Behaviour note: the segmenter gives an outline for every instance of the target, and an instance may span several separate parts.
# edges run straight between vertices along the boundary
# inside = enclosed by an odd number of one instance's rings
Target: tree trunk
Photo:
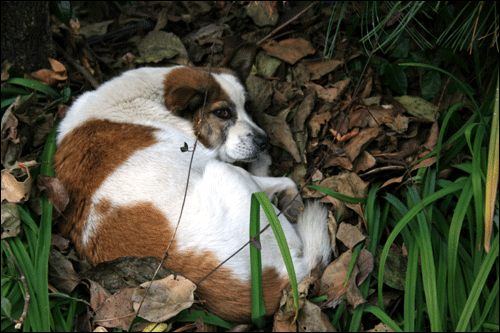
[[[55,49],[50,28],[50,15],[47,1],[1,1],[1,59],[2,63],[7,60],[14,66],[20,67],[29,72],[44,68],[50,68],[49,57],[55,57]]]

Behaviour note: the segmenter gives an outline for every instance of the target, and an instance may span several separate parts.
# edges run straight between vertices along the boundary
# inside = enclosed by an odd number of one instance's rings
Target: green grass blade
[[[221,327],[229,330],[234,328],[234,326],[215,315],[214,314],[199,310],[193,311],[191,309],[187,309],[180,312],[176,317],[172,318],[172,322],[194,322],[201,317],[204,323],[205,323]]]
[[[296,278],[295,271],[287,242],[279,220],[269,199],[263,192],[253,193],[252,196],[256,198],[262,207],[265,213],[273,232],[278,244],[283,259],[286,267],[290,282],[294,298],[294,302],[296,309],[296,318],[298,314],[299,304],[298,291]]]
[[[491,311],[491,309],[495,302],[498,304],[499,289],[500,281],[498,278],[490,292],[490,294],[488,297],[482,310],[483,312],[480,318],[472,330],[473,332],[478,331],[483,324],[486,319],[486,317],[492,313],[498,313],[498,311]]]
[[[409,245],[408,254],[408,258],[407,271],[405,283],[404,304],[404,328],[405,332],[415,332],[415,322],[416,314],[415,309],[416,291],[415,287],[417,284],[419,261],[419,250],[416,242],[411,242]]]
[[[499,249],[499,235],[497,234],[492,244],[490,251],[486,257],[482,264],[478,275],[475,281],[468,298],[466,302],[457,325],[456,328],[456,332],[465,331],[469,322],[471,316],[474,309],[478,304],[477,302],[486,283],[486,281],[493,266],[498,259]]]
[[[39,82],[32,80],[21,78],[12,78],[8,80],[7,79],[6,83],[24,86],[24,87],[32,89],[36,89],[35,90],[50,96],[55,99],[60,98],[61,98],[61,94],[59,93],[55,90]]]
[[[40,198],[42,212],[40,222],[39,236],[37,242],[37,249],[34,260],[34,264],[37,275],[35,282],[35,287],[39,302],[43,325],[42,328],[43,331],[49,331],[51,323],[51,313],[49,305],[48,286],[48,266],[52,227],[52,215],[53,205],[49,203],[46,194]],[[52,161],[55,150],[55,144],[56,128],[54,128],[48,136],[41,159],[41,174],[47,176],[54,176],[54,172],[52,168]]]
[[[485,251],[489,253],[495,205],[495,197],[498,189],[500,156],[499,151],[499,81],[498,75],[497,78],[497,82],[494,106],[491,129],[490,140],[488,150],[488,160],[486,185],[485,204],[485,215],[484,220],[485,236],[484,243]]]
[[[438,67],[426,64],[420,63],[401,63],[400,66],[411,66],[422,67],[438,71],[446,75],[451,78],[461,87],[463,92],[470,98],[473,103],[475,107],[475,110],[479,110],[479,108],[478,104],[472,95],[473,93],[464,83],[455,76],[449,72],[446,71]]]
[[[365,312],[369,312],[376,316],[377,317],[393,331],[396,332],[402,332],[401,328],[387,315],[384,311],[377,307],[372,305],[367,305],[364,310]]]
[[[463,181],[458,181],[424,198],[421,205],[416,205],[411,208],[397,224],[389,236],[384,246],[380,259],[378,277],[378,294],[382,296],[383,281],[384,269],[390,247],[396,238],[407,224],[411,221],[416,214],[422,210],[423,205],[424,207],[433,202],[444,197],[449,194],[459,191],[463,188]],[[393,203],[387,194],[385,198]],[[379,305],[383,307],[382,299]]]
[[[367,200],[367,198],[359,198],[347,196],[334,191],[328,188],[316,185],[306,185],[306,187],[314,189],[322,192],[328,195],[338,199],[345,202],[356,204],[360,203],[362,204],[366,204]]]
[[[457,263],[457,255],[460,238],[465,215],[472,198],[472,179],[469,177],[464,185],[459,197],[455,210],[452,217],[448,238],[448,282],[448,290],[450,319],[454,327],[457,324],[463,304],[459,298],[457,291],[459,287],[457,284],[459,280],[462,280],[460,272]]]
[[[262,265],[260,248],[256,248],[252,242],[250,246],[251,278],[251,286],[252,308],[251,317],[254,324],[260,329],[264,327],[265,323],[265,316],[266,312],[263,298]],[[254,239],[254,242],[260,242],[260,237],[256,235],[260,232],[260,204],[259,206],[258,194],[253,194],[251,198],[250,227],[250,237]]]

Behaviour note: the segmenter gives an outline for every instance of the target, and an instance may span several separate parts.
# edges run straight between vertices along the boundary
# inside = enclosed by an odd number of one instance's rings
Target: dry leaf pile
[[[207,65],[213,52],[213,63],[218,63],[227,51],[243,40],[259,43],[256,65],[247,83],[254,120],[270,135],[275,176],[290,175],[299,185],[316,184],[353,197],[366,197],[371,182],[383,180],[385,187],[407,181],[414,170],[431,165],[435,158],[419,161],[435,148],[439,132],[437,107],[418,97],[406,96],[393,97],[382,89],[376,68],[369,67],[361,78],[348,71],[348,62],[367,55],[357,48],[355,39],[341,38],[330,61],[322,57],[331,6],[319,5],[294,20],[283,29],[266,38],[275,29],[305,9],[304,2],[238,2],[157,2],[126,4],[122,13],[114,15],[109,3],[97,3],[93,11],[81,12],[80,23],[71,29],[54,20],[52,25],[55,38],[61,44],[60,61],[51,60],[53,68],[32,73],[29,77],[56,88],[71,87],[75,96],[82,90],[88,90],[125,70],[145,65],[150,66],[181,64]],[[355,246],[364,241],[364,206],[346,203],[304,187],[303,198],[317,198],[331,206],[329,226],[336,259],[321,273],[312,274],[300,284],[300,311],[296,321],[290,290],[285,290],[280,309],[274,317],[274,329],[278,331],[333,331],[329,318],[321,309],[336,306],[345,298],[349,310],[366,301],[357,288],[373,270],[377,259],[364,249],[360,251],[353,271],[348,278],[347,272]],[[19,214],[14,204],[35,200],[41,191],[47,191],[58,212],[63,210],[69,199],[57,180],[38,177],[36,189],[30,174],[48,133],[64,112],[64,105],[54,110],[50,101],[42,104],[33,93],[29,98],[20,98],[3,114],[2,121],[2,238],[19,234]],[[155,263],[126,259],[128,270],[116,262],[105,265],[103,276],[91,270],[84,274],[75,271],[72,262],[80,262],[69,244],[59,235],[54,235],[50,259],[51,270],[50,289],[69,293],[80,283],[87,284],[91,294],[87,322],[91,318],[94,325],[127,329],[142,298],[146,283],[152,274],[141,274],[147,267],[155,269]],[[195,286],[181,277],[162,272],[159,277],[164,278],[150,286],[155,295],[144,302],[140,316],[152,322],[162,322],[194,303]],[[395,248],[388,263],[391,288],[399,291],[404,270],[403,249]],[[326,294],[328,300],[315,304],[307,299]],[[2,82],[9,75],[2,65]],[[223,25],[214,24],[221,21],[231,5]],[[401,297],[397,292],[391,304]]]

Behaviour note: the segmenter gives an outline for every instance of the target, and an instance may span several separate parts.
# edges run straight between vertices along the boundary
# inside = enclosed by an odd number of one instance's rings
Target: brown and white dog
[[[250,70],[255,54],[255,48],[245,44],[224,62],[225,67],[215,68],[210,75],[207,69],[180,66],[168,68],[143,68],[129,71],[78,98],[59,125],[57,140],[58,147],[54,160],[56,175],[68,189],[70,200],[62,230],[75,244],[78,252],[95,264],[126,255],[163,257],[177,224],[184,196],[192,150],[180,151],[186,144],[192,148],[199,130],[201,145],[195,148],[186,201],[177,233],[165,265],[196,283],[249,240],[249,216],[251,193],[263,191],[271,198],[283,192],[296,193],[296,187],[292,179],[262,176],[269,164],[264,153],[268,142],[266,135],[245,112],[246,95],[243,83]],[[234,322],[249,321],[251,311],[249,247],[248,246],[199,284],[196,293],[210,311],[227,320]],[[326,264],[330,254],[330,245],[327,227],[327,210],[315,202],[307,207],[293,226],[283,215],[278,216],[291,252],[298,282],[317,264]],[[272,231],[261,234],[264,300],[268,316],[277,310],[283,287],[289,282],[284,262]],[[229,163],[237,161],[256,162],[252,173]],[[201,111],[208,83],[206,110]],[[262,212],[261,228],[269,223]]]

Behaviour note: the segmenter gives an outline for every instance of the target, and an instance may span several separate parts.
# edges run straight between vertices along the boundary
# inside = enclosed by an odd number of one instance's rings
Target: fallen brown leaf
[[[346,293],[348,303],[355,308],[360,304],[367,302],[360,292],[358,287],[373,269],[373,257],[370,262],[371,253],[363,248],[358,255],[356,263],[347,282],[345,281],[352,258],[352,250],[346,251],[326,268],[321,279],[321,283],[320,294],[327,294],[328,298],[325,306],[334,308],[338,305]],[[361,273],[360,267],[361,265],[363,273]]]
[[[18,181],[11,173],[13,169],[6,169],[2,170],[1,175],[1,180],[2,202],[19,203],[27,201],[29,197],[31,189],[32,183],[32,178],[28,167],[24,167],[25,175],[27,178],[22,181]]]
[[[308,123],[309,131],[309,133],[312,138],[316,138],[320,132],[321,131],[321,127],[325,124],[332,118],[332,114],[329,112],[324,112],[320,113],[314,113]]]
[[[340,99],[351,82],[350,78],[344,79],[346,80],[339,81],[334,84],[329,88],[325,88],[319,84],[309,83],[305,84],[306,87],[316,90],[318,97],[326,102],[331,103]]]
[[[173,317],[183,310],[191,307],[194,302],[194,292],[197,286],[189,280],[181,276],[175,276],[173,274],[163,279],[144,283],[134,291],[132,298],[134,311],[138,311],[138,316],[152,322],[163,322]],[[149,286],[149,290],[147,296],[146,295]],[[140,304],[142,305],[139,311]]]
[[[96,311],[101,308],[101,307],[105,302],[106,300],[112,296],[112,294],[102,286],[98,283],[92,280],[88,279],[85,280],[89,282],[90,286],[89,285],[90,296],[90,302],[91,308],[95,311]]]
[[[294,139],[290,128],[286,120],[286,117],[291,109],[289,107],[281,112],[276,117],[264,114],[262,120],[262,126],[264,130],[269,136],[271,144],[282,148],[289,152],[297,163],[301,162],[301,157],[296,143]]]
[[[345,195],[359,198],[366,197],[368,192],[368,184],[363,181],[358,175],[352,172],[345,172],[341,174],[324,179],[319,185],[325,187],[342,194]],[[358,204],[345,203],[350,209],[354,210],[358,215],[362,216],[361,206]],[[325,195],[318,191],[312,197],[321,197]],[[341,202],[337,206],[344,204],[344,202],[334,198],[327,197],[332,200]]]
[[[110,328],[118,328],[123,330],[127,330],[134,319],[136,315],[133,308],[132,297],[136,289],[135,287],[128,287],[121,290],[116,294],[111,296],[105,300],[101,307],[96,310],[96,314],[93,321],[98,325]]]
[[[322,77],[322,76],[331,72],[335,70],[339,67],[344,63],[343,61],[335,60],[322,60],[318,61],[316,60],[312,62],[310,62],[304,63],[304,64],[311,74],[311,80],[317,80]]]
[[[59,179],[54,177],[39,175],[37,178],[37,187],[42,191],[47,191],[48,197],[49,202],[52,203],[58,212],[63,212],[68,204],[69,202],[69,195],[66,189]]]
[[[384,132],[380,127],[375,127],[373,128],[368,128],[362,129],[358,135],[350,140],[344,147],[344,150],[349,157],[351,161],[354,161],[361,151],[380,135]]]
[[[33,72],[26,76],[26,78],[34,79],[35,80],[48,86],[52,86],[58,81],[63,81],[67,79],[66,71],[66,67],[61,63],[54,59],[48,58],[51,65],[52,69],[43,69]]]
[[[337,233],[337,237],[348,249],[352,249],[355,246],[362,241],[366,239],[366,236],[355,226],[348,223],[340,223]]]
[[[21,223],[19,215],[19,207],[14,203],[7,203],[1,205],[1,229],[2,227],[1,238],[2,240],[11,237],[15,237],[19,235],[21,231]]]
[[[318,305],[314,304],[307,300],[306,299],[303,305],[299,312],[297,319],[297,324],[300,331],[305,332],[337,332],[333,325],[331,324],[328,316],[324,313],[323,313]]]
[[[439,135],[439,126],[437,122],[434,122],[432,125],[429,136],[427,140],[424,144],[425,145],[422,146],[431,151],[435,149],[436,148]]]
[[[49,256],[49,283],[59,291],[69,294],[73,291],[76,286],[81,282],[73,267],[73,265],[68,258],[61,254],[58,250],[51,248]]]
[[[309,41],[301,38],[296,39],[288,39],[277,42],[275,40],[271,40],[260,46],[265,50],[268,55],[275,57],[293,65],[299,60],[308,55],[316,53],[314,48]]]
[[[358,157],[355,161],[354,165],[354,169],[352,171],[356,173],[363,172],[375,166],[376,164],[376,160],[371,154],[366,151],[362,151]]]

